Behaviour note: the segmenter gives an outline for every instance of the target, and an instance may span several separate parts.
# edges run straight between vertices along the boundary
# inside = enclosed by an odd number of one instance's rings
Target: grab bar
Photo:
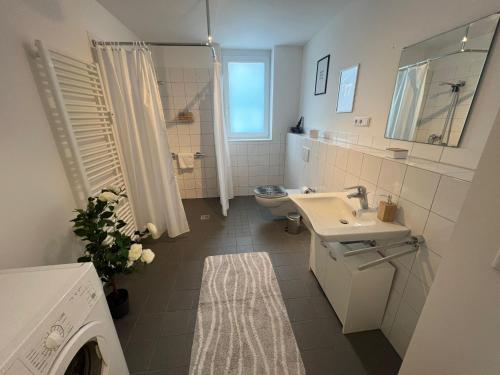
[[[194,155],[194,159],[200,159],[206,156],[204,155],[206,154],[199,152],[195,152]],[[177,154],[173,152],[171,154],[173,160],[176,160],[177,158]]]
[[[358,265],[358,270],[364,270],[382,263],[387,262],[395,258],[399,257],[418,251],[419,247],[418,245],[413,245],[415,246],[411,249],[387,256],[380,259],[374,261],[368,262],[359,266]]]
[[[379,264],[384,263],[396,258],[415,252],[419,250],[421,243],[422,245],[425,241],[424,237],[420,235],[418,236],[412,236],[409,240],[387,245],[350,251],[345,253],[344,256],[349,256],[358,254],[363,253],[370,251],[383,250],[399,247],[411,245],[413,247],[410,249],[386,256],[376,260],[368,262],[358,266],[358,270],[364,270],[368,268],[373,267]]]
[[[358,249],[345,252],[344,255],[346,257],[357,255],[369,252],[383,250],[400,247],[402,246],[420,244],[424,242],[423,236],[412,236],[410,239],[403,241],[390,244],[377,246]]]

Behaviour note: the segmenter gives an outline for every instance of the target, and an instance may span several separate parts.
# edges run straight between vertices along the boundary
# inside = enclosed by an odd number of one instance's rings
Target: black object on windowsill
[[[300,134],[304,133],[303,125],[304,123],[304,118],[305,117],[301,116],[296,126],[290,128],[291,133]]]

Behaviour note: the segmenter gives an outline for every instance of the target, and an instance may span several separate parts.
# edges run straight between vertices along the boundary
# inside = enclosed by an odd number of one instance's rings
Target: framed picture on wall
[[[330,55],[328,55],[317,61],[317,66],[315,86],[315,95],[320,95],[325,94],[327,89],[328,73],[329,69]]]
[[[345,113],[353,111],[353,106],[356,88],[357,79],[359,64],[341,70],[339,84],[339,88],[336,113]]]

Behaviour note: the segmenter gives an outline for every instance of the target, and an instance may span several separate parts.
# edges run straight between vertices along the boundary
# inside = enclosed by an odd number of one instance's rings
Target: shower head
[[[464,86],[465,86],[466,82],[465,81],[451,82],[443,81],[438,84],[441,86],[442,86],[446,85],[451,86],[451,91],[454,92],[459,92],[460,88]]]

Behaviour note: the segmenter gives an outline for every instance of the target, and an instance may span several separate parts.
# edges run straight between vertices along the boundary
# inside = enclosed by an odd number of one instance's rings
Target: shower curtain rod
[[[92,42],[94,46],[103,45],[123,45],[127,46],[132,45],[137,45],[138,43],[142,43],[151,46],[176,46],[205,47],[213,47],[209,42],[189,43],[185,43],[163,42],[119,42],[103,41],[99,41],[93,40]]]
[[[92,44],[95,48],[100,45],[123,46],[131,46],[141,44],[141,43],[150,46],[181,47],[207,47],[211,48],[212,56],[215,61],[216,59],[216,54],[214,46],[211,42],[189,43],[162,42],[127,42],[97,41],[92,39]]]
[[[205,0],[206,13],[207,35],[207,42],[203,42],[195,43],[192,42],[188,43],[164,42],[139,42],[151,46],[166,46],[205,47],[210,47],[211,49],[214,60],[216,60],[216,56],[215,49],[212,43],[211,25],[210,18],[210,0]],[[94,47],[101,45],[125,45],[123,46],[132,45],[136,45],[138,42],[119,42],[101,41],[91,40]]]

